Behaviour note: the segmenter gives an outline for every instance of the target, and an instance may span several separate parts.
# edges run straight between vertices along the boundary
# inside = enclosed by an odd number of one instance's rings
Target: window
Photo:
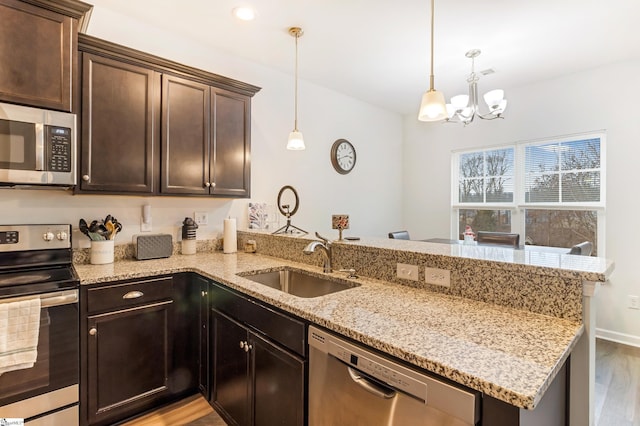
[[[525,244],[561,247],[570,247],[584,241],[593,241],[596,252],[598,239],[602,239],[602,227],[605,203],[604,182],[604,133],[594,133],[522,143],[474,151],[457,152],[453,153],[453,212],[455,216],[453,234],[459,237],[467,224],[475,231],[517,232]]]

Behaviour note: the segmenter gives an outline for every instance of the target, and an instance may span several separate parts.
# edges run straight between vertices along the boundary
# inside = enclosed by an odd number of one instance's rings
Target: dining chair
[[[519,234],[515,233],[494,232],[484,231],[478,231],[476,234],[476,240],[478,244],[490,244],[497,245],[510,246],[515,248],[519,248]]]
[[[569,254],[576,255],[591,256],[591,255],[593,248],[593,244],[590,242],[586,241],[579,244],[575,245],[570,249]]]
[[[409,234],[408,231],[405,230],[401,231],[389,232],[388,237],[391,239],[397,239],[410,240]]]

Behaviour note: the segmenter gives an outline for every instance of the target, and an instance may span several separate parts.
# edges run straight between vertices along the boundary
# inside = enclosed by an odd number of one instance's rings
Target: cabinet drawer
[[[93,312],[124,308],[137,305],[160,300],[172,299],[172,277],[162,277],[101,287],[97,288],[92,288],[87,291],[87,309],[89,313]]]
[[[251,328],[261,333],[290,350],[304,357],[306,356],[306,340],[305,323],[275,310],[256,301],[250,300],[218,285],[212,283],[210,300],[212,307],[228,315]]]

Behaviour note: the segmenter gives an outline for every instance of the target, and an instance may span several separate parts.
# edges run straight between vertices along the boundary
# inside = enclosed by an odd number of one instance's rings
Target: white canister
[[[223,241],[223,253],[237,253],[237,241],[236,218],[229,218],[224,220]]]
[[[114,262],[114,240],[95,240],[91,241],[90,256],[90,263],[98,265],[99,264],[108,264]]]
[[[181,251],[183,255],[191,255],[196,254],[196,248],[197,244],[195,239],[187,240],[183,239],[181,245]]]

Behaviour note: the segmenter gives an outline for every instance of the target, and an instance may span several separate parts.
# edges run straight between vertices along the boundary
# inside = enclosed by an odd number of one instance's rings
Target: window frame
[[[459,210],[511,210],[511,232],[520,233],[522,242],[526,237],[525,231],[526,209],[551,210],[587,210],[596,212],[597,224],[598,256],[605,256],[606,181],[606,130],[588,132],[530,140],[500,145],[492,145],[461,150],[452,150],[451,163],[451,225],[450,234],[452,239],[458,239]],[[526,164],[525,157],[526,148],[530,146],[541,145],[552,143],[562,143],[599,138],[600,144],[600,202],[556,202],[548,203],[526,202],[525,171]],[[507,148],[514,148],[513,167],[513,183],[514,193],[512,202],[472,202],[467,203],[459,201],[460,159],[463,154],[492,151]]]

